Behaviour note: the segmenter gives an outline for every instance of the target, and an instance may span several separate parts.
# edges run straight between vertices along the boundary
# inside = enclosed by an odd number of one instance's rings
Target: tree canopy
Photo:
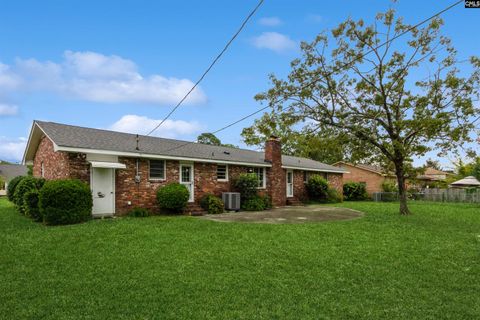
[[[271,75],[272,89],[257,95],[256,99],[269,104],[276,118],[289,119],[286,123],[290,129],[300,124],[304,130],[344,137],[342,143],[351,156],[389,164],[394,168],[399,188],[401,214],[408,214],[405,180],[408,172],[406,167],[413,157],[421,156],[430,151],[450,152],[462,148],[466,142],[472,141],[472,133],[480,111],[473,103],[479,96],[480,62],[479,57],[470,57],[468,68],[461,70],[462,62],[457,59],[457,53],[450,40],[440,33],[443,21],[435,17],[424,28],[414,28],[395,15],[395,10],[389,10],[376,16],[373,23],[368,25],[362,20],[347,19],[331,32],[330,36],[325,32],[318,35],[312,43],[301,43],[302,56],[291,63],[291,71],[285,80]],[[407,31],[403,38],[395,38]]]
[[[197,138],[197,142],[203,144],[212,145],[229,147],[234,148],[238,148],[238,147],[232,144],[222,144],[221,140],[212,133],[201,133]]]

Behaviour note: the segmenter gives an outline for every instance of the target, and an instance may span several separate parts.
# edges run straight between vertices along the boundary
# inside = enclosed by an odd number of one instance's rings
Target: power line
[[[222,50],[216,57],[190,90],[186,94],[177,104],[158,125],[150,131],[147,135],[148,136],[158,129],[180,106],[201,82],[213,67],[222,56],[244,28],[250,19],[256,12],[260,7],[263,4],[264,0],[260,0],[256,6],[244,20],[240,27],[227,43]]]
[[[463,0],[460,0],[422,21],[407,29],[403,32],[390,39],[379,45],[375,48],[370,50],[356,58],[346,63],[339,67],[338,71],[358,60],[362,59],[362,58],[380,48],[390,43],[413,30],[433,19],[437,17],[461,3],[463,3]],[[251,117],[256,114],[263,111],[271,106],[265,106],[225,126],[211,133],[215,134],[228,128],[246,119]],[[162,152],[168,152],[182,147],[189,144],[196,143],[196,141],[188,142],[164,151]],[[335,71],[331,71],[328,76],[332,75]],[[306,86],[314,84],[316,82],[313,82]]]

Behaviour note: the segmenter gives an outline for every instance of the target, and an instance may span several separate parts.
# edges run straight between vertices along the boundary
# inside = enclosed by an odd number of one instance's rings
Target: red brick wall
[[[156,192],[158,188],[172,182],[179,182],[179,171],[180,161],[166,160],[166,180],[162,181],[154,180],[149,180],[149,168],[148,159],[139,159],[139,173],[141,177],[140,183],[135,183],[136,167],[136,158],[119,158],[119,162],[124,163],[127,169],[116,170],[116,214],[121,215],[125,214],[134,207],[143,207],[155,212],[159,211],[156,198]],[[227,192],[231,190],[231,181],[240,174],[247,172],[247,167],[229,165],[228,168],[229,181],[217,181],[216,174],[217,164],[209,163],[194,163],[194,200],[197,205],[201,197],[207,193],[211,193],[221,197],[221,192]],[[128,205],[128,201],[131,201],[131,205]]]
[[[41,167],[43,161],[44,178],[48,180],[72,178],[79,179],[87,183],[90,183],[90,167],[85,159],[85,155],[76,153],[68,153],[59,151],[55,152],[53,147],[53,143],[46,137],[43,137],[39,145],[34,158],[33,169],[33,175],[37,177],[41,177]]]
[[[302,201],[308,200],[308,196],[306,188],[304,181],[304,170],[293,170],[294,180],[294,197],[292,198]],[[332,188],[336,189],[339,194],[343,194],[343,175],[336,173],[326,173],[327,180]],[[309,172],[310,175],[318,174],[322,175],[322,173],[313,172]]]
[[[341,164],[335,165],[345,169],[350,172],[343,175],[343,180],[345,183],[350,182],[366,182],[366,187],[367,193],[371,195],[375,192],[382,192],[382,183],[387,179],[383,176],[377,173],[359,168],[346,164]]]
[[[327,179],[329,183],[329,184],[332,188],[336,189],[339,194],[343,195],[343,184],[345,180],[345,177],[342,175],[344,174],[334,173],[328,173],[327,175]]]

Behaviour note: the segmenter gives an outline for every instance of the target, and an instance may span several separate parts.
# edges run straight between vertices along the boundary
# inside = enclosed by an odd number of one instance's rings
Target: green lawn
[[[189,217],[161,217],[96,220],[85,224],[59,227],[45,227],[19,215],[5,199],[0,202],[0,317],[11,319],[94,319],[207,318],[228,319],[338,318],[367,319],[377,318],[388,319],[480,319],[480,207],[470,205],[419,203],[410,205],[414,215],[404,218],[396,214],[398,204],[346,203],[341,205],[366,212],[365,217],[351,221],[288,225],[221,223]]]

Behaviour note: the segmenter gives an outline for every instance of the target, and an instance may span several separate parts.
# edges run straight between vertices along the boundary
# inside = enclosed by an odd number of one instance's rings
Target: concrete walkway
[[[258,223],[283,224],[286,223],[306,223],[332,221],[356,219],[363,216],[363,213],[352,209],[323,206],[315,205],[310,206],[281,207],[270,210],[257,212],[250,212],[246,211],[226,213],[213,215],[205,215],[198,218],[224,222],[235,222]]]

